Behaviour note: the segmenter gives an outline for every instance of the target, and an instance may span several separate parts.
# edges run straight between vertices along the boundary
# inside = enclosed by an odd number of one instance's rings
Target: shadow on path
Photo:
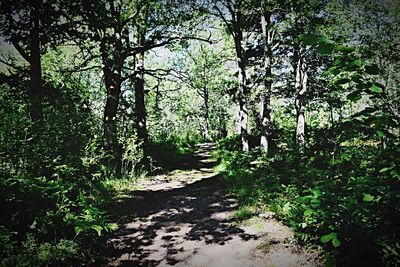
[[[178,181],[173,187],[154,190],[151,185],[146,190],[132,191],[129,199],[116,203],[113,209],[115,213],[115,218],[119,225],[119,229],[108,239],[104,254],[109,260],[109,265],[120,266],[165,266],[182,263],[197,253],[199,248],[211,245],[223,246],[234,238],[239,239],[243,242],[256,239],[259,237],[244,232],[241,228],[234,226],[232,218],[232,213],[236,205],[234,198],[225,192],[223,185],[218,176],[214,175],[209,168],[214,164],[210,159],[210,153],[213,148],[213,144],[206,144],[198,147],[194,156],[187,162],[182,162],[182,169],[187,170],[196,169],[188,173],[184,172],[175,174],[173,179]]]
[[[188,154],[181,154],[174,150],[167,149],[166,151],[159,152],[158,149],[154,148],[150,151],[151,156],[155,161],[155,165],[159,166],[161,169],[155,170],[155,173],[163,173],[170,172],[176,170],[189,170],[198,169],[211,168],[215,165],[215,161],[210,160],[212,151],[215,147],[215,143],[205,143],[196,145],[194,153]]]

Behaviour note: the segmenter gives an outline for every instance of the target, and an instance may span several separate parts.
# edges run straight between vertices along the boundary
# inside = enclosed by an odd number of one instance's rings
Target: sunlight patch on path
[[[120,223],[120,228],[108,241],[110,249],[109,266],[203,266],[207,267],[244,266],[273,266],[277,267],[312,266],[321,266],[318,260],[319,254],[315,251],[308,251],[298,246],[294,241],[293,234],[288,227],[281,224],[272,218],[264,218],[256,217],[240,224],[237,223],[234,216],[237,203],[234,197],[225,191],[224,184],[220,182],[209,165],[202,165],[209,162],[213,145],[198,146],[195,156],[198,160],[193,169],[175,170],[166,175],[159,175],[140,183],[140,190],[132,191],[132,198],[125,203],[124,212],[132,215],[125,217]]]

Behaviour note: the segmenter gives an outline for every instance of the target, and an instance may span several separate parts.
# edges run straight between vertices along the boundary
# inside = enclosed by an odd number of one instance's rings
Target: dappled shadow
[[[151,156],[155,162],[155,165],[159,167],[154,172],[154,174],[166,173],[171,171],[178,170],[191,170],[195,169],[200,170],[215,167],[213,166],[217,163],[211,159],[211,153],[217,144],[213,143],[205,143],[194,146],[194,153],[184,154],[180,154],[176,151],[163,151],[155,150],[150,152]]]
[[[172,265],[182,260],[190,254],[196,253],[196,245],[193,241],[223,245],[235,236],[245,240],[254,239],[258,237],[247,234],[241,229],[232,225],[232,220],[228,214],[234,210],[236,202],[222,191],[222,184],[216,175],[193,183],[177,189],[154,191],[138,191],[133,193],[132,198],[115,206],[114,209],[118,217],[120,228],[110,239],[106,253],[110,259],[120,259],[118,266],[123,266],[129,262],[129,266],[156,266],[163,260]]]
[[[158,190],[132,191],[130,198],[122,202],[113,204],[114,218],[118,223],[120,228],[109,238],[103,255],[110,259],[110,264],[120,266],[141,266],[174,265],[196,254],[200,246],[213,244],[219,246],[223,246],[234,238],[244,241],[257,239],[257,236],[248,234],[233,224],[232,212],[236,206],[235,200],[224,191],[223,184],[218,176],[210,176],[209,170],[204,170],[203,178],[194,182],[188,182],[177,188],[165,188]],[[208,152],[205,148],[205,154],[199,153],[195,155],[198,160],[209,158]],[[205,169],[201,162],[196,165],[187,165]]]

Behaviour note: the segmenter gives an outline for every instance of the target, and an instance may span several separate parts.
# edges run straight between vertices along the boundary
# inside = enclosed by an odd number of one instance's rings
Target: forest
[[[80,1],[59,0],[0,0],[0,266],[368,266],[400,266],[400,2],[396,0],[103,0]]]

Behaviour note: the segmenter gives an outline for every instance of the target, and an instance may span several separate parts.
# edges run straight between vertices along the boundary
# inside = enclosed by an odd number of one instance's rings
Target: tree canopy
[[[400,14],[399,1],[317,0],[106,0],[86,1],[42,0],[0,0],[0,8],[0,174],[0,261],[3,266],[36,266],[88,264],[99,236],[109,236],[119,226],[110,220],[110,205],[120,193],[121,180],[133,183],[142,175],[150,179],[172,170],[201,143],[217,143],[213,156],[219,165],[213,171],[220,173],[224,184],[235,196],[241,206],[272,211],[279,220],[292,228],[299,242],[322,246],[325,264],[343,266],[397,266],[400,262],[400,186],[400,107]]]

